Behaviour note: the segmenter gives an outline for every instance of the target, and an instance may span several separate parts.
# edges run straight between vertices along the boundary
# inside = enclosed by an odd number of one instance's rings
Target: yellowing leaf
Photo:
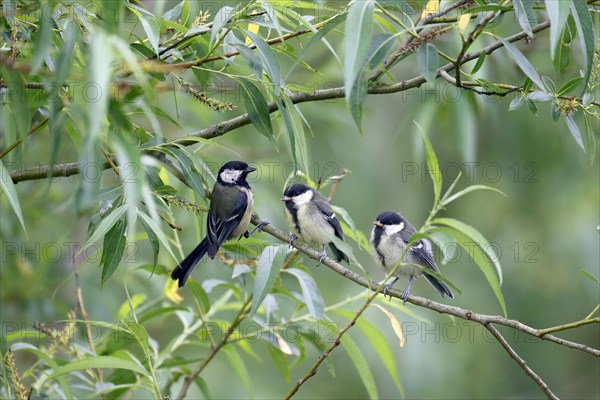
[[[440,3],[440,0],[429,0],[427,4],[425,6],[422,13],[421,18],[425,17],[429,14],[434,14],[438,12]]]
[[[402,348],[405,344],[405,337],[402,330],[401,326],[395,315],[388,310],[382,306],[378,304],[374,304],[374,306],[381,310],[390,320],[393,330],[399,340],[399,347]]]
[[[290,355],[294,354],[291,348],[287,342],[283,339],[281,335],[276,332],[274,334],[278,344],[279,348],[284,354]]]
[[[256,34],[258,33],[259,29],[259,25],[250,23],[249,25],[248,23],[248,31],[253,33]],[[246,38],[245,44],[248,46],[252,44],[252,41],[250,37],[246,37]]]
[[[166,168],[162,167],[161,167],[158,174],[164,184],[167,185],[169,184],[169,177]]]
[[[463,33],[465,30],[470,21],[471,17],[471,15],[469,14],[464,14],[459,18],[458,23],[458,27],[461,33]]]
[[[119,309],[117,316],[117,320],[122,320],[126,318],[132,310],[131,308],[133,307],[133,310],[137,309],[144,301],[146,297],[144,294],[136,294],[130,298],[131,302],[127,301],[124,302]]]
[[[183,297],[179,295],[178,290],[178,285],[177,281],[169,279],[166,283],[164,288],[163,291],[166,297],[172,301],[177,304],[181,303],[183,301]]]

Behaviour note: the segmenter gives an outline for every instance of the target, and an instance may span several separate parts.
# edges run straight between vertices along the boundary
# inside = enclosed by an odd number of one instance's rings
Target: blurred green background
[[[482,183],[502,190],[508,198],[489,192],[477,192],[452,204],[443,214],[475,226],[496,248],[504,273],[503,290],[509,317],[538,328],[553,326],[584,318],[600,301],[599,286],[580,274],[583,269],[600,276],[600,238],[598,231],[600,208],[600,174],[598,156],[592,165],[570,135],[564,122],[553,123],[548,102],[535,116],[525,107],[508,112],[511,96],[499,100],[477,98],[439,81],[416,90],[392,95],[369,96],[365,105],[362,137],[341,99],[299,105],[313,133],[307,135],[312,180],[339,174],[343,167],[353,172],[341,182],[333,203],[348,210],[358,228],[368,235],[377,213],[386,210],[401,211],[417,228],[426,218],[433,200],[432,185],[425,168],[421,141],[413,121],[419,122],[428,133],[441,164],[445,189],[460,168],[463,174],[458,187]],[[29,326],[35,321],[62,320],[75,305],[75,287],[70,261],[70,243],[84,243],[90,215],[76,215],[72,203],[78,176],[47,181],[22,182],[17,185],[28,233],[26,238],[3,195],[1,205],[1,320],[5,330]],[[366,312],[366,318],[378,326],[391,344],[407,398],[541,398],[542,393],[495,341],[478,326],[409,305],[405,308],[430,322],[426,323],[407,312],[393,309],[407,336],[406,346],[399,348],[388,319],[374,308]],[[600,398],[600,360],[590,355],[531,338],[503,327],[501,331],[524,359],[562,398]],[[138,228],[134,243],[116,274],[100,289],[99,255],[80,271],[81,283],[90,319],[114,321],[120,306],[126,301],[125,284],[130,294],[145,294],[147,301],[161,297],[167,277],[135,269],[152,261],[152,255]],[[280,198],[291,160],[285,134],[280,134],[276,148],[250,125],[214,140],[260,169],[250,182],[255,192],[256,212],[280,228],[285,226]],[[181,93],[164,92],[158,95],[159,106],[180,123],[181,129],[164,121],[163,128],[167,138],[176,138],[244,112],[243,102],[238,91],[210,92],[213,97],[237,104],[237,110],[218,115]],[[481,313],[498,314],[502,312],[485,278],[463,249],[456,252],[449,263],[441,266],[442,272],[464,292],[446,302]],[[313,380],[300,389],[300,398],[364,398],[368,396],[348,355],[339,347],[330,357],[336,372],[334,379],[323,365]],[[281,397],[291,386],[276,372],[264,343],[253,347],[261,361],[244,353],[256,398]],[[288,80],[315,89],[341,85],[343,78],[340,66],[323,45],[310,52],[308,62],[321,76],[298,67]],[[214,398],[241,398],[250,396],[221,353],[203,374]],[[324,267],[312,270],[327,306],[359,293],[361,288]],[[398,392],[369,343],[355,330],[351,334],[368,358],[382,398],[398,397]],[[204,219],[176,208],[176,223],[184,229],[180,234],[185,253],[195,246],[204,231]],[[481,76],[502,81],[517,77],[519,73],[501,49],[490,58]],[[524,49],[542,73],[558,80],[550,64],[546,33]],[[48,144],[41,135],[28,143],[21,166],[31,167],[46,161]],[[231,268],[216,260],[203,262],[193,275],[194,279],[231,279]],[[558,334],[562,337],[600,348],[600,327],[596,324]],[[146,326],[151,336],[161,344],[182,328],[178,320],[172,318]],[[214,168],[239,156],[229,151],[208,145],[199,149],[197,155]],[[357,255],[372,279],[381,280],[384,274],[375,268],[368,254],[353,243]],[[419,74],[413,56],[395,70],[396,79],[406,79]],[[292,369],[292,383],[306,372],[319,353],[312,347],[307,358]],[[424,279],[414,283],[411,293],[441,301]],[[76,149],[65,140],[57,159],[75,162]],[[457,37],[451,33],[435,41],[440,48],[456,49]],[[177,263],[162,249],[158,261],[169,269]],[[110,170],[103,177],[105,184],[118,182]],[[344,308],[355,311],[362,304],[356,301]],[[292,61],[280,56],[284,72]],[[345,321],[332,313],[331,319],[341,326]],[[275,129],[280,133],[280,119],[274,114]],[[196,201],[189,190],[182,190],[189,201]],[[231,66],[233,71],[247,71],[238,63]],[[188,302],[191,294],[185,288],[180,293]],[[339,48],[339,36],[332,35],[334,47]],[[230,84],[214,75],[215,84]],[[399,281],[396,287],[405,288],[406,281]],[[195,387],[190,397],[199,395]]]

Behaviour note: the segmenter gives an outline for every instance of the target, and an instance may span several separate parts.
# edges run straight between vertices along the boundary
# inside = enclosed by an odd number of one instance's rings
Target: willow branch
[[[175,144],[190,146],[198,142],[186,138],[197,137],[207,139],[215,138],[251,123],[248,113],[225,121],[213,124],[199,131],[194,132],[165,144],[167,146]],[[65,177],[80,174],[79,162],[70,162],[51,166],[43,165],[35,168],[11,171],[10,175],[14,183],[31,180],[42,179],[46,178],[51,167],[53,177]],[[346,95],[344,86],[320,90],[310,93],[298,93],[289,97],[293,104],[343,98]],[[408,80],[389,85],[376,85],[368,87],[368,94],[376,95],[397,93],[418,88],[427,82],[422,75]],[[503,47],[503,43],[499,40],[478,51],[465,54],[462,64],[476,59],[484,52],[488,55]],[[511,44],[527,37],[527,33],[523,31],[504,39]],[[531,30],[535,33],[549,28],[551,24],[547,21],[534,26]],[[448,72],[454,70],[455,64],[449,63],[440,68],[437,72],[444,71]],[[269,106],[269,113],[276,112],[277,106],[272,102]],[[102,170],[110,167],[108,163],[101,164]]]
[[[510,357],[514,359],[517,363],[524,371],[537,385],[546,395],[548,399],[558,400],[559,399],[550,389],[546,383],[542,380],[540,376],[535,373],[526,363],[524,359],[519,356],[516,352],[508,343],[498,330],[491,324],[484,325],[489,332],[493,335],[509,355]]]
[[[579,350],[590,354],[600,358],[600,350],[592,348],[586,345],[562,339],[548,333],[544,333],[543,329],[537,329],[522,323],[516,320],[506,318],[496,315],[479,314],[472,311],[453,306],[440,303],[421,297],[410,294],[407,301],[415,305],[435,311],[444,314],[455,316],[464,320],[476,322],[483,325],[492,323],[498,325],[502,325],[525,333],[534,337],[570,348]],[[346,278],[360,285],[373,291],[380,289],[381,285],[370,281],[340,264],[327,257],[323,262],[324,265]],[[289,241],[288,235],[283,231],[271,224],[262,227],[262,231],[285,243]],[[315,260],[319,260],[320,253],[299,241],[295,241],[292,245],[302,253]],[[395,298],[402,299],[403,292],[392,288],[387,290],[386,295],[390,295]],[[252,219],[252,222],[255,226],[261,219],[255,214]]]

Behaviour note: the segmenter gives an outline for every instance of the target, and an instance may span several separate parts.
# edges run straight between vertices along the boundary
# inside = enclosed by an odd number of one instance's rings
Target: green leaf
[[[560,96],[568,93],[580,85],[580,83],[585,79],[580,77],[577,77],[570,80],[560,87],[557,92],[557,96]]]
[[[373,22],[374,1],[370,0],[352,2],[347,15],[344,37],[344,77],[345,95],[346,101],[356,124],[362,132],[361,124],[362,120],[362,104],[366,96],[367,88],[366,78],[363,72],[366,64],[371,41]]]
[[[116,223],[107,233],[104,237],[103,252],[101,258],[101,264],[103,265],[101,279],[101,286],[105,285],[104,284],[117,268],[123,257],[125,246],[127,240],[125,234],[127,224],[127,220],[122,217]]]
[[[188,282],[188,286],[198,303],[203,313],[205,314],[209,312],[211,307],[210,301],[208,295],[201,285],[191,278]]]
[[[265,70],[274,86],[276,96],[278,96],[282,85],[282,81],[280,73],[280,67],[279,62],[273,49],[266,43],[264,39],[251,32],[245,31],[255,45],[261,56],[263,67],[264,65]]]
[[[154,16],[148,13],[147,17],[143,16],[141,10],[146,11],[134,5],[131,5],[127,8],[138,17],[140,21],[150,43],[153,49],[155,54],[158,55],[159,49],[160,29],[160,25],[157,20]]]
[[[291,368],[290,364],[287,359],[285,354],[282,351],[271,345],[268,345],[267,348],[272,359],[279,372],[288,384],[291,380]]]
[[[377,67],[383,60],[385,56],[389,53],[397,39],[397,35],[387,34],[380,34],[373,36],[369,51],[367,57],[367,64],[369,68],[373,69]]]
[[[152,379],[149,373],[140,365],[135,362],[112,356],[98,356],[68,362],[69,363],[54,369],[52,374],[42,377],[40,381],[44,382],[50,379],[54,379],[60,376],[77,371],[95,369],[100,368],[121,369],[129,370],[144,375],[148,380]]]
[[[10,116],[15,122],[16,131],[19,138],[25,139],[29,132],[31,121],[31,111],[29,105],[31,98],[27,93],[25,86],[25,82],[22,76],[11,69],[2,67],[0,65],[0,70],[6,82],[8,90],[8,98],[12,115]],[[3,115],[4,113],[4,103],[3,105]],[[5,129],[3,125],[3,131]]]
[[[584,80],[584,88],[582,94],[583,95],[587,89],[587,85],[590,79],[590,78],[594,64],[594,54],[598,37],[595,31],[591,15],[585,0],[572,0],[571,9],[574,17],[583,51],[585,67]],[[570,1],[564,1],[558,1],[561,2],[570,3]]]
[[[586,149],[583,143],[583,141],[581,133],[578,126],[577,125],[574,120],[572,115],[565,115],[565,120],[567,124],[568,128],[576,142],[585,152],[587,150]]]
[[[323,318],[324,314],[324,303],[316,282],[308,273],[296,268],[288,268],[285,272],[292,274],[297,278],[300,284],[304,300],[309,312],[314,319],[319,320]]]
[[[483,185],[472,185],[468,187],[453,195],[442,201],[443,205],[445,206],[457,199],[471,192],[479,190],[487,190],[496,192],[506,197],[507,197],[505,193],[498,189],[489,186]]]
[[[237,374],[249,395],[248,397],[252,398],[253,388],[252,382],[248,373],[248,370],[244,364],[243,360],[234,346],[227,346],[223,348],[223,349],[235,373]]]
[[[414,121],[422,136],[425,148],[426,158],[426,162],[429,174],[433,182],[434,190],[434,204],[438,204],[440,198],[442,185],[442,175],[440,169],[439,163],[430,141],[427,135],[418,123]]]
[[[178,260],[175,256],[170,247],[169,241],[164,233],[152,218],[142,211],[138,210],[138,216],[141,217],[142,221],[146,223],[156,235],[161,244],[165,247],[174,260]],[[121,206],[124,207],[126,206]]]
[[[52,30],[55,26],[55,22],[53,18],[54,9],[56,3],[49,1],[51,2],[43,2],[42,10],[39,14],[41,20],[38,24],[39,28],[35,40],[35,48],[32,61],[30,62],[32,75],[36,75],[44,59],[49,52],[51,48],[52,41],[54,34]]]
[[[583,269],[579,272],[581,272],[581,275],[585,277],[591,281],[599,285],[600,285],[600,281],[598,278],[588,271],[584,269]]]
[[[235,9],[229,6],[224,6],[216,13],[213,20],[213,24],[211,30],[210,45],[213,46],[216,42],[222,28],[223,28],[234,13]]]
[[[282,93],[280,98],[276,99],[276,103],[281,113],[284,124],[283,124],[288,134],[293,159],[295,164],[298,168],[308,174],[308,155],[303,124],[297,109],[288,96]]]
[[[403,388],[399,380],[394,354],[386,338],[379,329],[365,318],[358,318],[356,325],[367,339],[381,360],[383,365],[390,375],[400,393],[403,393]],[[338,309],[334,311],[349,320],[351,320],[354,316],[354,312]]]
[[[521,52],[517,47],[503,38],[499,38],[510,55],[520,68],[540,89],[544,90],[545,86],[542,80],[538,74],[535,68],[525,56]],[[555,0],[551,0],[549,1],[556,2]]]
[[[428,82],[432,82],[436,79],[440,61],[439,60],[439,55],[436,46],[431,43],[424,43],[419,46],[417,53],[417,59],[419,67],[420,72]]]
[[[583,113],[584,117],[586,128],[584,132],[584,145],[589,158],[591,165],[594,162],[596,154],[596,149],[597,149],[595,136],[593,127],[592,122],[586,113]]]
[[[0,187],[7,197],[10,205],[19,220],[22,227],[27,237],[27,232],[25,226],[21,208],[16,189],[9,172],[5,167],[1,159],[0,160]]]
[[[287,245],[280,245],[276,246],[267,246],[262,252],[257,262],[256,273],[251,310],[249,315],[251,318],[255,314],[274,284],[288,252]]]
[[[145,221],[142,220],[142,224],[146,233],[152,249],[153,253],[153,266],[154,268],[157,264],[158,255],[160,250],[160,247],[157,235],[154,232]]]
[[[180,164],[186,183],[192,190],[202,197],[207,198],[206,189],[202,180],[201,176],[194,163],[185,150],[176,148],[163,149],[160,150],[174,157]]]
[[[531,27],[537,25],[537,19],[533,7],[538,0],[513,0],[515,15],[522,29],[527,33],[529,37],[533,38],[534,36]]]
[[[239,78],[240,85],[245,102],[245,106],[249,117],[252,123],[260,133],[267,137],[273,144],[275,143],[269,109],[268,103],[259,88],[255,86],[252,82],[244,78]]]
[[[471,73],[472,74],[476,74],[481,68],[484,64],[485,59],[487,54],[486,52],[482,52],[478,58],[475,65],[472,70]]]
[[[562,33],[569,14],[569,8],[574,0],[545,0],[546,10],[548,14],[550,21],[551,57],[553,59],[555,58],[556,50],[559,44]]]
[[[125,205],[120,206],[110,213],[98,224],[93,233],[88,239],[82,248],[78,251],[77,255],[81,254],[85,250],[93,243],[97,242],[101,238],[117,223],[127,210],[127,206]]]
[[[481,234],[471,227],[459,221],[451,219],[444,218],[431,221],[435,224],[450,226],[450,228],[446,228],[442,226],[435,227],[431,232],[438,232],[446,233],[454,237],[457,241],[473,259],[484,275],[497,298],[505,316],[507,315],[504,297],[500,288],[502,280],[502,276],[497,257],[489,244]],[[496,271],[498,275],[494,272],[494,266],[496,267]],[[488,245],[486,248],[482,246]]]
[[[349,335],[343,335],[340,341],[343,348],[346,350],[358,372],[361,379],[367,391],[370,398],[374,399],[378,398],[377,387],[373,376],[367,361],[354,341]]]

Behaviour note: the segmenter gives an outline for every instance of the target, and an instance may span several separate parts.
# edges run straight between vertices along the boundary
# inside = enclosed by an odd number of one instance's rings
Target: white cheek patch
[[[223,182],[230,183],[236,183],[242,174],[243,172],[244,171],[227,169],[222,172],[221,171],[220,177]]]
[[[401,224],[387,225],[385,227],[385,231],[388,236],[390,236],[402,231],[403,230],[405,226],[404,222],[399,223]]]
[[[300,195],[296,196],[293,200],[296,205],[302,205],[307,203],[313,198],[313,194],[312,190],[307,190],[306,192]]]
[[[422,249],[423,247],[423,243],[419,243],[418,245],[414,246],[411,247],[414,249]]]

